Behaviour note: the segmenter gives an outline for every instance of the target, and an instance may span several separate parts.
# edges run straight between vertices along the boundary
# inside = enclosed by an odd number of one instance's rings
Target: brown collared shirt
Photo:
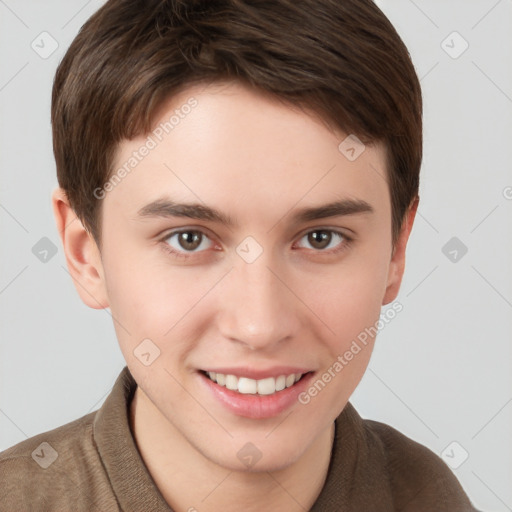
[[[0,512],[46,511],[129,512],[172,512],[153,480],[142,459],[135,443],[129,424],[130,403],[137,385],[126,366],[120,374],[111,392],[100,409],[58,428],[32,437],[0,453]],[[449,467],[433,452],[385,424],[361,418],[349,402],[335,421],[335,435],[326,482],[310,512],[472,512],[476,511]]]

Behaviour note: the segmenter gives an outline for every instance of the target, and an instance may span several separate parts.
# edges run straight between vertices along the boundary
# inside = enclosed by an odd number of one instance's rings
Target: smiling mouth
[[[212,372],[201,371],[200,372],[213,382],[230,390],[243,394],[262,395],[264,396],[273,395],[293,386],[311,372],[303,373],[295,373],[287,375],[281,375],[276,378],[270,377],[258,380]]]

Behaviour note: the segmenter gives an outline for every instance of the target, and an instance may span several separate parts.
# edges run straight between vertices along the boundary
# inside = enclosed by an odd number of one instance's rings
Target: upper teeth
[[[282,375],[276,378],[271,377],[259,380],[256,380],[244,377],[239,378],[233,375],[227,375],[214,372],[207,372],[210,379],[220,385],[243,394],[252,394],[269,395],[282,390],[291,386],[301,378],[303,374],[299,374]]]

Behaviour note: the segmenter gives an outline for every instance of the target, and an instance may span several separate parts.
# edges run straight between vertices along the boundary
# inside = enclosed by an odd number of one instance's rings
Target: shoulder
[[[378,445],[382,453],[396,509],[405,512],[426,512],[431,510],[451,512],[476,512],[458,480],[445,462],[434,452],[390,426],[380,422],[371,420],[362,420],[365,435],[370,445]]]
[[[97,412],[93,412],[71,422],[49,431],[36,435],[17,444],[0,453],[0,501],[3,505],[19,511],[69,506],[76,510],[95,510],[94,504],[87,505],[90,489],[102,484],[102,474],[96,470],[102,466],[93,438],[93,423]]]

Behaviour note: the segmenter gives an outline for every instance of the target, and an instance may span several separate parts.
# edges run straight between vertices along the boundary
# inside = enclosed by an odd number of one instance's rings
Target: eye
[[[194,229],[183,229],[166,234],[161,240],[164,250],[175,257],[186,259],[213,247],[214,243],[204,232]],[[351,239],[342,233],[331,229],[314,229],[304,234],[299,241],[305,240],[316,253],[320,253],[335,254],[345,249],[350,244]]]
[[[339,232],[328,229],[315,229],[305,234],[300,240],[306,239],[307,242],[311,247],[319,252],[335,248],[332,252],[336,252],[344,248],[344,246],[348,244],[349,238]]]
[[[171,252],[177,255],[182,255],[186,257],[186,253],[191,253],[200,252],[211,247],[212,242],[203,232],[196,230],[192,230],[188,230],[176,231],[171,233],[164,238],[163,241],[168,247],[166,248]]]

